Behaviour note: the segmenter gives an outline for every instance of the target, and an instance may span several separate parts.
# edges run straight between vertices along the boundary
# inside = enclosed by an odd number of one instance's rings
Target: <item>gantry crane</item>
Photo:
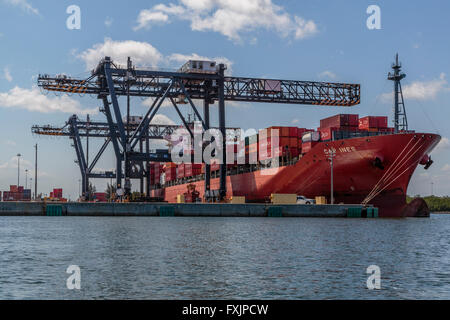
[[[188,123],[180,111],[178,104],[188,102],[205,131],[210,128],[209,105],[218,101],[219,130],[224,137],[226,133],[225,118],[225,101],[255,102],[336,106],[353,106],[360,103],[360,84],[354,84],[270,79],[225,76],[225,64],[219,64],[214,73],[187,72],[177,71],[173,72],[137,69],[128,57],[127,67],[118,66],[108,57],[104,57],[87,79],[77,79],[65,76],[39,75],[37,82],[46,91],[95,95],[103,102],[103,108],[109,129],[108,138],[113,145],[116,157],[116,181],[118,189],[124,188],[127,194],[131,189],[131,166],[133,161],[170,161],[170,157],[153,154],[149,151],[135,151],[136,145],[145,137],[151,122],[157,113],[165,99],[169,99],[184,125],[188,129]],[[127,96],[127,119],[130,119],[130,97],[154,97],[153,102],[140,123],[134,128],[125,126],[118,101],[119,96]],[[226,193],[226,153],[222,152],[223,157],[220,169],[220,196],[224,197]],[[205,189],[210,190],[210,165],[205,164]],[[192,100],[203,100],[203,118],[199,111]],[[124,174],[121,173],[123,163],[125,168]],[[224,151],[226,141],[222,140]],[[126,181],[122,187],[122,178]]]

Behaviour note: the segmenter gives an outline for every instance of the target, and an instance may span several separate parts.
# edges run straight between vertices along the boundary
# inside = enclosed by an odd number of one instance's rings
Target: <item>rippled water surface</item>
[[[320,219],[298,218],[211,218],[145,217],[0,217],[0,299],[380,299],[450,299],[450,215],[432,215],[431,219]],[[66,270],[69,265],[78,265],[81,270],[81,290],[69,290],[66,286],[67,275]],[[366,285],[368,265],[378,265],[381,270],[381,290],[368,290]]]

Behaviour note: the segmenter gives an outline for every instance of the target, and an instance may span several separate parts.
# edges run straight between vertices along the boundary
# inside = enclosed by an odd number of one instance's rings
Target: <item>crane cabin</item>
[[[216,61],[193,60],[188,60],[179,70],[179,72],[187,73],[208,74],[215,74],[217,71]]]

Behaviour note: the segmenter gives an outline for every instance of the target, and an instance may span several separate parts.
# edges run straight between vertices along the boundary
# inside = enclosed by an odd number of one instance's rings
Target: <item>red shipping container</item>
[[[281,135],[281,127],[270,127],[268,128],[259,130],[259,133],[260,139],[266,137],[268,137],[277,136],[277,137]]]
[[[388,127],[388,117],[384,116],[377,117],[378,119],[378,128],[380,128],[384,129]]]
[[[298,128],[296,127],[290,127],[289,130],[289,136],[292,137],[297,137],[298,135]]]
[[[379,122],[378,117],[371,116],[367,116],[359,119],[359,129],[368,130],[366,129],[373,128],[378,128],[379,124],[378,124]]]
[[[312,142],[307,142],[302,144],[302,154],[308,153],[314,146],[318,144],[318,142],[310,141]]]
[[[165,175],[165,180],[167,181],[171,181],[176,179],[176,167],[172,167],[170,168],[166,168]]]
[[[24,189],[24,187],[22,186],[18,186],[18,188],[17,192],[22,193],[23,193]]]
[[[340,114],[320,120],[320,127],[323,128],[334,127],[341,128],[339,127],[357,126],[358,124],[358,120],[359,116],[354,114]]]
[[[332,140],[333,136],[333,132],[338,130],[338,129],[334,127],[330,127],[328,128],[318,128],[320,132],[320,137],[322,141]]]
[[[281,132],[280,136],[283,137],[289,137],[290,135],[290,127],[281,127]]]
[[[202,166],[201,164],[185,164],[184,171],[185,177],[189,177],[201,174],[201,170]]]
[[[294,137],[289,138],[289,146],[290,148],[294,148],[297,149],[298,147],[298,139],[296,136]]]
[[[185,164],[179,164],[177,167],[177,171],[176,176],[178,179],[186,177],[185,176]]]
[[[10,191],[11,193],[16,192],[18,192],[18,187],[15,185],[10,185]]]
[[[279,142],[279,146],[282,147],[287,147],[285,146],[289,147],[290,141],[288,137],[281,137]]]

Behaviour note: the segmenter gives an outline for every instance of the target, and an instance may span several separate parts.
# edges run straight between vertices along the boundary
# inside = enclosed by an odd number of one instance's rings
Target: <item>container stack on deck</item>
[[[394,129],[388,127],[388,118],[369,116],[361,118],[356,114],[339,114],[320,120],[320,126],[316,130],[304,128],[280,126],[274,126],[260,130],[257,134],[247,137],[242,141],[232,144],[227,144],[226,150],[227,158],[227,169],[229,174],[236,174],[241,172],[258,170],[259,166],[264,167],[270,159],[277,158],[283,163],[289,163],[297,160],[307,153],[311,151],[314,146],[321,142],[354,137],[371,132],[393,133]],[[194,179],[202,179],[205,172],[205,164],[200,164],[150,163],[150,184],[155,188],[160,187],[160,183],[184,183]],[[213,160],[211,164],[211,171],[216,178],[220,168],[219,161]],[[274,148],[274,141],[278,141],[278,147]],[[160,178],[164,172],[164,182]]]
[[[394,128],[388,128],[388,118],[384,116],[368,116],[359,119],[359,129],[371,132],[388,132],[392,133],[394,132]]]
[[[9,191],[4,191],[3,194],[3,201],[31,201],[31,189],[26,189],[22,186],[11,185]],[[1,191],[0,193],[0,200],[1,198]]]

